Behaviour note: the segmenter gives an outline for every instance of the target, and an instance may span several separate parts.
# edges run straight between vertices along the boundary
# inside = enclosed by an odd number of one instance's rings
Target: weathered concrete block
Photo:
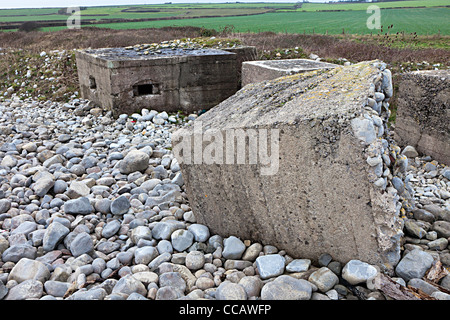
[[[402,220],[398,217],[400,209],[397,193],[389,181],[395,173],[389,158],[382,156],[398,149],[389,138],[386,122],[389,115],[387,109],[370,107],[368,101],[391,89],[390,82],[382,80],[389,76],[382,62],[372,61],[335,69],[313,71],[248,85],[231,97],[202,115],[190,126],[179,130],[172,136],[173,150],[180,164],[189,200],[198,222],[207,225],[213,233],[227,237],[232,235],[285,249],[292,257],[317,260],[320,254],[327,252],[335,259],[345,263],[352,259],[358,259],[392,271],[400,258],[400,239],[402,235]]]
[[[188,113],[196,110],[209,109],[235,93],[238,85],[236,66],[236,54],[216,49],[164,49],[144,55],[124,48],[105,48],[93,50],[89,49],[76,51],[76,56],[81,96],[97,103],[107,110],[112,110],[114,116],[124,113],[138,112],[143,108],[154,109],[160,111],[175,111],[182,110]]]
[[[431,156],[438,161],[445,164],[450,165],[450,70],[440,70],[438,71],[430,70],[428,71],[418,71],[407,73],[402,76],[399,84],[397,106],[397,111],[395,127],[395,139],[402,146],[412,145],[420,153]]]
[[[280,77],[305,72],[321,69],[329,69],[337,67],[337,65],[328,63],[305,59],[287,59],[283,60],[265,60],[244,62],[242,65],[242,87],[250,83],[255,83]]]

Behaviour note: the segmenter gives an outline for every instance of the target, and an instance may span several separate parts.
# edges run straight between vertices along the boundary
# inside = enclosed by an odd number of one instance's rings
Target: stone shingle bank
[[[391,181],[395,175],[402,179],[407,159],[399,154],[400,150],[389,137],[386,121],[389,116],[388,101],[392,94],[391,73],[381,61],[372,61],[328,70],[318,70],[248,85],[237,93],[195,120],[192,126],[181,129],[172,136],[174,153],[180,162],[189,200],[198,221],[208,226],[212,232],[225,236],[233,235],[285,249],[291,256],[316,260],[321,253],[327,252],[342,263],[356,258],[380,266],[384,271],[392,270],[399,260],[402,231],[401,206],[397,192],[392,186]]]

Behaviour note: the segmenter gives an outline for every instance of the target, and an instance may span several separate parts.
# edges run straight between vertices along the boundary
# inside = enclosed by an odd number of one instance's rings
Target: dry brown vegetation
[[[166,40],[183,38],[188,37],[197,37],[201,35],[202,29],[194,27],[149,29],[131,30],[118,30],[90,27],[79,29],[69,29],[53,32],[43,32],[39,31],[23,32],[8,32],[0,33],[0,47],[22,49],[34,51],[67,50],[82,48],[118,47],[144,43],[160,42]]]
[[[259,33],[242,33],[224,32],[218,33],[213,30],[207,30],[195,27],[167,27],[163,28],[130,30],[116,30],[100,28],[84,28],[77,30],[63,30],[55,32],[41,32],[37,31],[23,32],[0,33],[0,47],[20,48],[34,52],[45,50],[89,48],[130,46],[136,44],[158,42],[166,40],[204,36],[205,34],[238,39],[244,44],[256,46],[261,58],[264,58],[263,52],[286,48],[300,47],[305,54],[314,53],[326,59],[332,59],[345,58],[353,62],[368,60],[379,59],[391,64],[395,64],[407,62],[418,63],[425,61],[432,63],[439,63],[448,64],[450,60],[450,50],[437,48],[398,48],[380,45],[374,42],[366,43],[349,38],[341,38],[329,35],[293,34],[267,32]]]
[[[427,61],[430,63],[443,63],[448,64],[450,61],[450,50],[430,48],[419,49],[405,48],[395,48],[386,46],[382,46],[375,43],[368,43],[358,42],[351,38],[345,39],[327,35],[316,35],[292,34],[264,32],[256,34],[251,33],[247,34],[239,34],[238,37],[242,42],[248,45],[253,45],[260,49],[273,50],[277,48],[292,48],[296,46],[301,47],[305,53],[314,53],[324,58],[331,59],[345,58],[351,61],[355,62],[378,59],[390,64],[406,62],[418,62]]]

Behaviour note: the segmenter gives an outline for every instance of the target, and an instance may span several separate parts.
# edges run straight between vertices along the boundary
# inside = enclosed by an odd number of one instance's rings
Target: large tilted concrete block
[[[198,110],[209,109],[235,93],[238,88],[236,53],[213,49],[162,49],[145,55],[123,48],[104,48],[80,50],[76,52],[77,64],[81,96],[97,103],[105,109],[111,110],[116,117],[122,113],[130,114],[134,112],[138,112],[143,108],[175,112],[181,110],[188,113]]]
[[[401,146],[413,145],[419,153],[431,156],[438,161],[445,164],[450,165],[450,70],[441,70],[437,71],[431,70],[429,71],[417,71],[404,74],[401,78],[399,84],[397,104],[397,113],[395,127],[395,138]]]
[[[308,59],[286,59],[282,60],[266,60],[250,61],[242,63],[242,87],[250,83],[255,83],[289,75],[321,69],[331,69],[337,67],[337,65]]]
[[[180,164],[190,204],[198,221],[208,226],[212,232],[226,237],[231,235],[276,246],[287,251],[292,257],[316,259],[325,251],[341,262],[357,259],[380,265],[384,270],[391,270],[400,258],[400,241],[402,234],[402,220],[399,216],[401,206],[397,192],[390,183],[403,160],[398,149],[389,138],[386,120],[389,116],[387,101],[392,94],[391,74],[383,62],[371,61],[325,71],[321,70],[284,77],[246,86],[237,93],[195,120],[192,125],[179,130],[172,137],[174,153]]]

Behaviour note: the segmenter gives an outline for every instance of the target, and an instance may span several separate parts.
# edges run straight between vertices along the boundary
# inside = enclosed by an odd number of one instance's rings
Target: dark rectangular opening
[[[153,85],[151,84],[144,84],[142,85],[138,85],[137,88],[137,95],[146,95],[153,94]]]
[[[159,88],[158,84],[139,84],[141,85],[137,85],[133,86],[133,92],[134,96],[150,95],[159,94]]]
[[[89,88],[92,89],[96,89],[97,87],[95,78],[93,76],[89,76]]]

